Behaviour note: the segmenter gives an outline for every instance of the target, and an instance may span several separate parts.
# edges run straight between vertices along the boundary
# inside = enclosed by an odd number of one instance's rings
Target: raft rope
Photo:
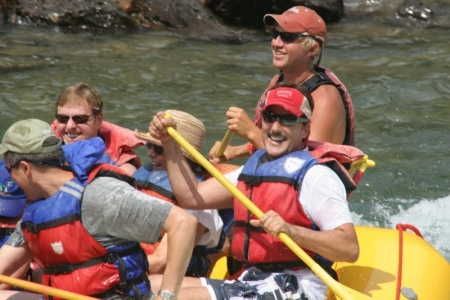
[[[402,273],[403,250],[403,231],[410,230],[420,237],[423,238],[422,234],[420,232],[417,228],[412,225],[408,224],[400,224],[400,223],[396,225],[396,229],[399,230],[399,258],[397,279],[396,298],[394,299],[399,300],[400,298],[401,289]]]

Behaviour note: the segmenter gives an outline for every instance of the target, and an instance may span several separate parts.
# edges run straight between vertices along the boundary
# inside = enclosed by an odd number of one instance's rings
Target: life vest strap
[[[335,85],[333,81],[323,72],[319,72],[314,76],[302,83],[302,88],[306,89],[306,91],[310,94],[321,85]]]
[[[90,267],[98,264],[105,263],[109,263],[111,264],[118,260],[121,256],[125,256],[136,252],[138,247],[140,249],[140,245],[137,245],[125,250],[113,253],[109,253],[106,255],[83,262],[75,264],[63,263],[65,264],[59,264],[42,268],[44,274],[52,275],[67,274],[79,269]]]
[[[15,230],[15,228],[0,228],[0,237],[1,237],[12,234]]]
[[[115,178],[122,181],[127,182],[129,185],[134,186],[135,186],[135,181],[134,177],[124,174],[116,172],[111,170],[107,170],[101,169],[95,174],[95,178],[100,177],[110,177]]]
[[[262,232],[266,232],[265,231],[262,227],[258,227],[254,226],[247,222],[238,220],[239,221],[235,221],[234,227],[245,227],[251,230]]]
[[[136,180],[136,185],[140,188],[151,190],[173,201],[173,202],[177,202],[176,198],[173,193],[165,189],[160,186],[145,180]]]
[[[78,214],[74,214],[76,215],[70,215],[50,221],[41,223],[36,225],[31,222],[25,222],[21,223],[21,227],[22,229],[26,229],[28,231],[32,234],[36,234],[42,230],[43,230],[59,226],[60,225],[69,223],[81,220],[81,216]]]
[[[125,296],[124,294],[124,290],[117,289],[117,287],[114,288],[110,290],[99,294],[93,295],[91,295],[92,297],[100,299],[128,299],[145,300],[149,300],[153,299],[153,294],[150,289],[150,293],[141,294],[138,287],[135,285],[147,279],[147,274],[143,274],[135,279],[129,280],[130,283],[126,290],[133,289],[134,293],[134,296]]]
[[[264,182],[278,182],[285,183],[292,186],[296,187],[297,186],[297,182],[291,178],[289,178],[278,176],[266,176],[264,177],[251,175],[243,174],[242,173],[238,176],[238,180],[242,181],[246,184],[256,186]]]

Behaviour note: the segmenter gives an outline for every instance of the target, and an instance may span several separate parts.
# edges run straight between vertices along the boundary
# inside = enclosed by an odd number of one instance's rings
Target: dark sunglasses
[[[150,143],[147,143],[146,146],[148,149],[149,150],[153,149],[154,153],[157,155],[162,155],[163,153],[163,147]]]
[[[311,35],[306,32],[301,33],[297,33],[281,32],[275,29],[272,29],[272,38],[275,39],[276,39],[279,35],[283,43],[291,43],[300,38],[305,37],[312,37]]]
[[[36,165],[45,166],[61,166],[61,164],[48,163],[44,163],[39,161],[36,161],[28,159],[23,159],[21,160],[20,160],[14,164],[8,167],[9,166],[5,166],[5,167],[10,175],[11,174],[11,170],[18,167],[22,161],[29,162],[27,163],[32,163]]]
[[[11,176],[11,171],[13,168],[17,168],[20,163],[20,160],[19,162],[15,164],[8,167],[9,166],[5,166],[6,169]]]
[[[297,123],[305,123],[309,122],[305,115],[298,117],[294,115],[288,114],[278,114],[271,112],[264,112],[263,115],[263,120],[267,123],[273,123],[277,121],[282,125],[285,126],[294,126],[296,122]]]
[[[84,114],[80,115],[75,115],[71,116],[60,114],[55,114],[55,116],[58,122],[60,123],[67,124],[70,118],[71,119],[72,119],[75,124],[84,124],[88,122],[91,116],[95,115],[94,114],[88,115]]]

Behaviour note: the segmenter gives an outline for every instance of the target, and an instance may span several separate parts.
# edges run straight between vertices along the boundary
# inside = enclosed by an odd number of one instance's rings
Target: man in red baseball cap
[[[319,300],[326,299],[328,286],[293,252],[277,237],[279,232],[284,232],[328,273],[336,278],[336,273],[332,268],[333,262],[353,262],[359,257],[359,246],[347,200],[344,183],[334,170],[322,164],[320,158],[312,155],[325,149],[319,145],[312,153],[307,143],[311,126],[310,119],[314,114],[314,105],[312,99],[295,85],[280,84],[269,91],[262,105],[261,137],[265,147],[255,152],[242,167],[225,175],[230,185],[234,186],[265,214],[258,220],[234,195],[229,186],[223,185],[214,177],[198,183],[184,158],[179,145],[170,137],[165,126],[176,126],[176,121],[161,112],[154,116],[149,128],[152,137],[161,141],[167,161],[167,170],[170,182],[177,182],[171,187],[181,207],[193,209],[216,208],[233,208],[235,221],[231,239],[231,255],[242,265],[243,273],[235,280],[218,280],[203,278],[185,278],[178,299],[218,300],[239,299],[300,299]],[[332,145],[337,154],[341,148],[354,148]],[[152,284],[161,281],[152,279]]]
[[[264,16],[263,21],[270,31],[272,36],[271,46],[273,57],[273,66],[281,71],[273,77],[268,86],[261,96],[256,108],[255,118],[253,122],[244,110],[238,107],[230,107],[226,114],[228,121],[228,128],[240,136],[249,140],[248,144],[237,146],[228,146],[221,157],[215,157],[216,149],[221,145],[217,141],[209,153],[211,161],[217,163],[247,156],[255,150],[264,147],[259,133],[261,124],[261,105],[264,101],[268,91],[278,83],[283,82],[293,83],[301,87],[313,97],[316,107],[316,113],[312,115],[312,120],[310,140],[329,142],[336,144],[354,145],[354,115],[353,106],[348,91],[342,83],[333,72],[319,65],[326,38],[326,25],[322,18],[312,9],[302,6],[295,6],[280,14],[268,14]]]

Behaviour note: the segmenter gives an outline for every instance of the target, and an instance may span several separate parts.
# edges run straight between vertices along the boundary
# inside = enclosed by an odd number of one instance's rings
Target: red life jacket
[[[278,159],[261,163],[261,159],[266,154],[265,150],[257,150],[247,161],[238,179],[238,188],[264,212],[274,210],[288,223],[312,229],[313,225],[304,212],[298,200],[297,186],[309,168],[318,162],[306,151],[295,151]],[[270,235],[260,228],[256,228],[250,225],[249,221],[255,218],[239,200],[235,198],[234,205],[235,228],[232,240],[231,253],[237,260],[251,264],[276,263],[298,261],[298,257],[279,239]],[[285,166],[293,169],[287,173]],[[315,254],[305,249],[311,257]]]
[[[121,291],[126,295],[135,293],[134,287],[139,286],[137,290],[142,294],[149,293],[149,285],[147,275],[146,257],[138,243],[134,242],[126,242],[107,249],[103,246],[86,230],[81,221],[81,200],[84,189],[87,183],[80,182],[76,177],[64,184],[58,192],[45,200],[33,202],[26,208],[21,225],[24,237],[31,252],[43,271],[42,284],[84,295],[96,295],[116,291]],[[95,167],[89,174],[89,183],[96,176],[102,176],[100,172],[114,172],[119,173],[116,177],[127,173],[116,166],[102,164]]]
[[[354,135],[355,121],[354,110],[350,95],[349,95],[348,91],[344,85],[332,71],[320,66],[316,66],[314,71],[318,72],[314,76],[302,83],[302,87],[310,93],[311,93],[321,85],[334,85],[338,90],[341,96],[346,114],[346,128],[344,140],[342,144],[347,145],[354,146]],[[281,72],[272,78],[268,86],[261,96],[255,111],[255,124],[260,128],[262,115],[261,110],[261,106],[264,102],[268,91],[272,88],[279,82],[283,81],[283,73]]]
[[[103,121],[99,131],[99,135],[104,139],[106,146],[105,152],[110,156],[110,158],[120,166],[131,161],[135,160],[137,168],[141,166],[141,162],[139,156],[131,150],[136,148],[145,144],[145,142],[135,137],[134,132],[130,130],[116,125],[108,122]]]
[[[276,160],[263,162],[261,160],[266,150],[259,150],[247,160],[243,170],[238,179],[238,188],[264,212],[274,210],[287,222],[294,225],[319,230],[317,226],[310,221],[298,200],[299,191],[297,187],[310,167],[318,163],[325,164],[335,171],[346,187],[347,195],[353,191],[356,187],[355,183],[341,163],[349,163],[363,158],[364,154],[359,149],[349,146],[337,145],[329,143],[309,141],[308,146],[311,151],[296,151]],[[249,220],[256,218],[236,197],[234,201],[235,226],[231,249],[232,254],[237,260],[260,267],[265,265],[284,264],[285,268],[300,266],[304,265],[299,260],[298,256],[294,253],[279,239],[270,235],[260,228],[251,227]],[[331,262],[307,249],[303,249],[310,256],[322,265],[331,266]],[[290,172],[285,171],[290,168]]]
[[[361,160],[366,155],[359,149],[352,146],[332,144],[327,142],[307,141],[307,146],[311,155],[317,159],[318,163],[326,165],[336,173],[343,183],[347,193],[347,199],[349,199],[352,192],[356,189],[357,185],[354,180],[350,175],[347,170],[351,163]]]

